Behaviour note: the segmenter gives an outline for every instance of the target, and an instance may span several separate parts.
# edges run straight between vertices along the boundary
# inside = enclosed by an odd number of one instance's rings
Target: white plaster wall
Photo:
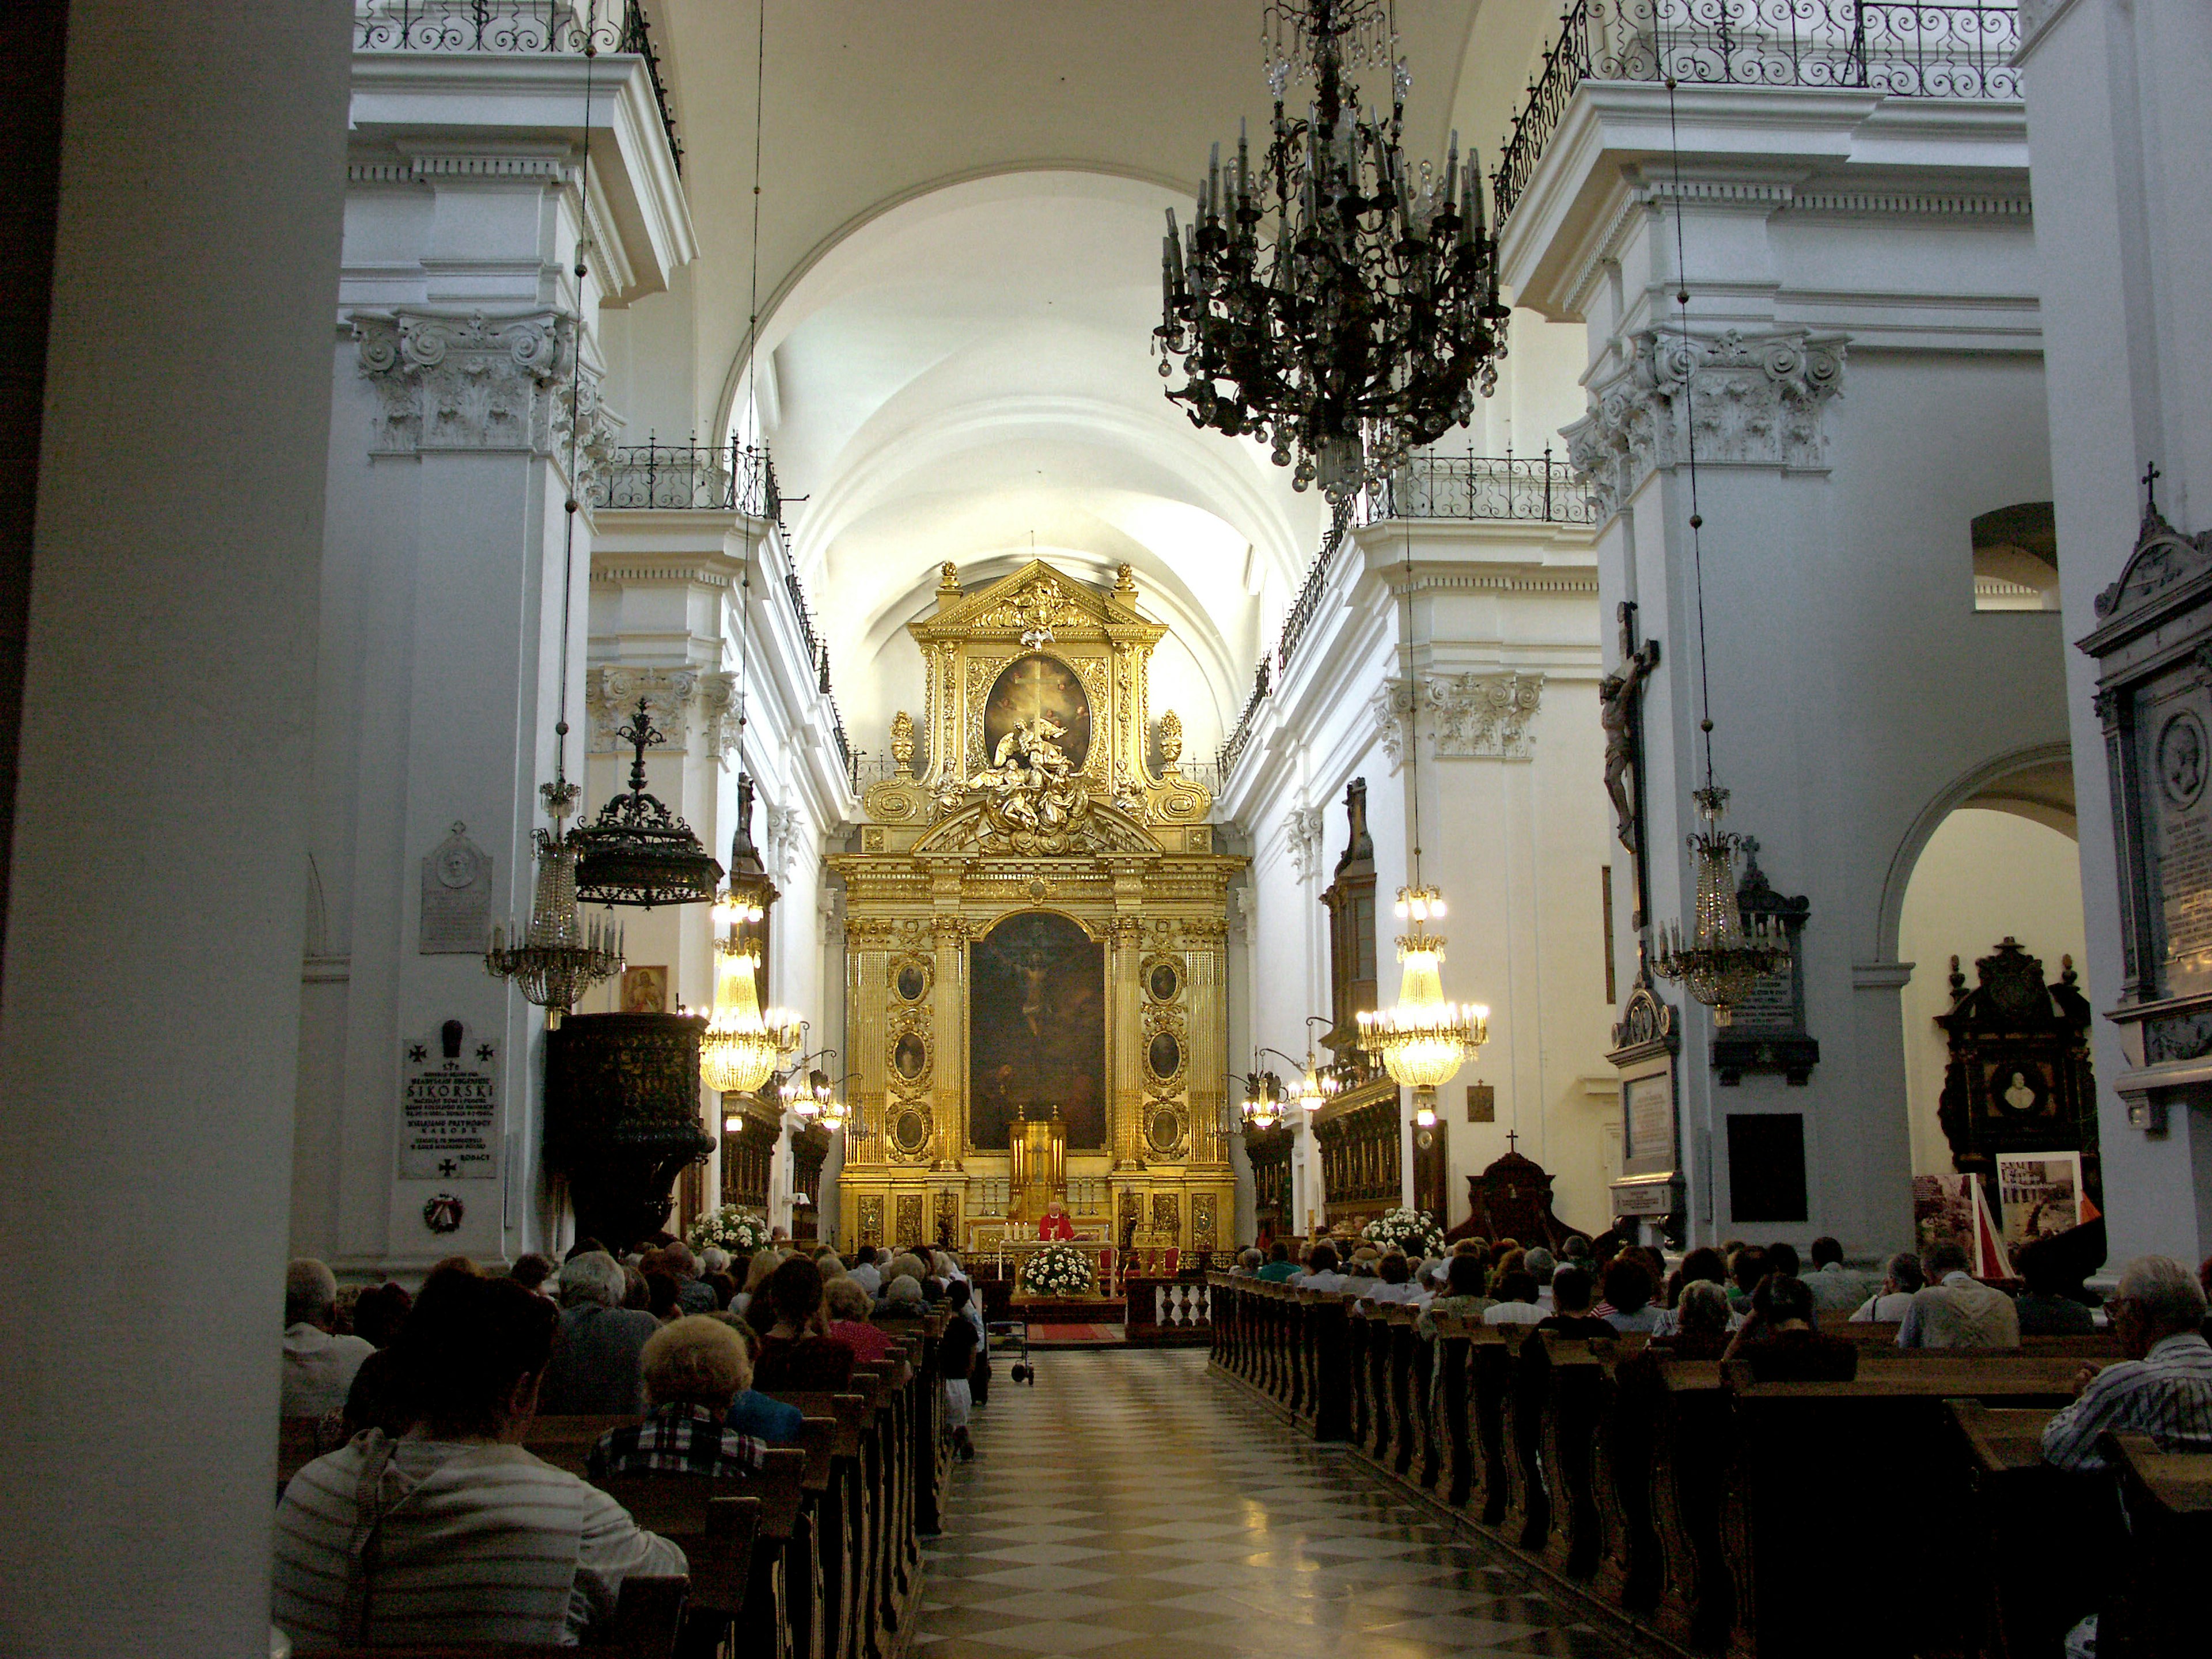
[[[70,8],[58,206],[0,1035],[0,1235],[22,1265],[0,1291],[0,1383],[10,1419],[0,1444],[0,1648],[26,1659],[135,1655],[223,1659],[265,1650],[280,1322],[308,836],[308,753],[330,380],[329,313],[338,270],[349,9],[343,4],[168,9],[83,0]],[[62,1264],[94,1263],[133,1282],[126,1311]]]
[[[1934,1021],[1953,1006],[1948,983],[1950,958],[1957,956],[1969,988],[1978,983],[1974,963],[2008,935],[2043,962],[2046,981],[2056,981],[2069,955],[2078,969],[2084,964],[2084,933],[2077,849],[2072,837],[2014,813],[1972,806],[1951,812],[1921,852],[1907,889],[1899,930],[1899,958],[1915,964],[1914,976],[1902,995],[1912,1173],[1951,1173],[1953,1157],[1936,1115],[1949,1053],[1943,1031]],[[2099,998],[2085,975],[2078,988],[2095,1007]]]
[[[2050,372],[2049,425],[2065,635],[2077,640],[2096,626],[2095,596],[2119,575],[2136,537],[2146,465],[2160,465],[2159,500],[2171,522],[2191,533],[2212,526],[2212,291],[2202,276],[2212,258],[2212,171],[2197,163],[2188,137],[2212,122],[2212,88],[2202,70],[2212,58],[2212,14],[2193,0],[2080,0],[2034,8],[2021,58],[2033,151],[2037,268]],[[2201,1102],[2173,1111],[2163,1135],[2130,1127],[2113,1080],[2140,1055],[2134,1038],[2101,1018],[2092,1026],[2112,1264],[2154,1249],[2194,1263],[2212,1250],[2212,1106]],[[2101,725],[2091,708],[2097,665],[2068,651],[2066,703],[2073,741],[2090,977],[2116,992],[2123,975],[2114,843]]]

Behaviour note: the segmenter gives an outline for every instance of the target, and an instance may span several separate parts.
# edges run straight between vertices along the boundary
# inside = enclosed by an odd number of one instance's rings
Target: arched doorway
[[[1952,1168],[1950,1149],[1936,1115],[1949,1055],[1945,1034],[1935,1021],[1952,1007],[1951,958],[1968,988],[1976,982],[1975,963],[2009,937],[2042,963],[2046,981],[2058,980],[2067,958],[2084,975],[2080,988],[2094,1000],[2086,979],[2083,919],[2070,763],[2062,757],[2022,757],[2024,763],[1984,780],[1940,816],[1911,863],[1896,923],[1896,956],[1916,967],[1900,997],[1912,1173],[1944,1173]]]

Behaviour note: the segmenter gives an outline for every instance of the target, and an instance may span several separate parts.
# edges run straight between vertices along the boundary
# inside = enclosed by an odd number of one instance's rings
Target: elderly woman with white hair
[[[2179,1260],[2148,1255],[2127,1263],[2106,1307],[2124,1359],[2101,1368],[2085,1364],[2075,1376],[2075,1401],[2053,1417],[2045,1428],[2041,1446],[2046,1463],[2079,1472],[2102,1471],[2106,1466],[2096,1446],[2104,1431],[2147,1433],[2165,1452],[2212,1452],[2212,1348],[2202,1333],[2207,1299],[2195,1275]]]
[[[594,1445],[587,1461],[587,1474],[594,1482],[611,1475],[660,1473],[700,1474],[720,1478],[743,1478],[764,1465],[767,1443],[726,1426],[726,1419],[734,1400],[751,1385],[753,1366],[744,1340],[728,1324],[713,1316],[687,1315],[657,1330],[643,1348],[641,1370],[647,1397],[653,1402],[642,1422],[611,1430]]]
[[[624,1307],[629,1278],[623,1267],[604,1251],[589,1251],[571,1258],[559,1271],[557,1298],[562,1310],[554,1348],[539,1383],[539,1410],[545,1414],[619,1414],[635,1412],[640,1407],[641,1355],[647,1340],[662,1328],[652,1313]]]

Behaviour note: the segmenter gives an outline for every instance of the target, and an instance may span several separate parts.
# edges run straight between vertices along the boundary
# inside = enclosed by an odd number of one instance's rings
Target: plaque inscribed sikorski
[[[483,954],[489,943],[493,859],[467,838],[465,823],[456,822],[447,839],[422,860],[419,954]]]
[[[498,1045],[495,1040],[477,1038],[463,1021],[448,1018],[423,1038],[403,1042],[399,1174],[402,1178],[454,1180],[491,1179],[498,1174]]]

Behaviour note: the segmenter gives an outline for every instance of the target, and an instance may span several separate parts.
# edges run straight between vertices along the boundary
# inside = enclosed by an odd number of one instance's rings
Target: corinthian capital
[[[1735,331],[1702,337],[1674,331],[1647,331],[1632,337],[1627,367],[1589,386],[1588,416],[1565,429],[1571,461],[1586,480],[1602,517],[1610,517],[1653,471],[1686,465],[1692,431],[1698,465],[1819,471],[1826,468],[1826,410],[1841,389],[1845,353],[1844,337],[1798,331],[1748,335]]]
[[[599,374],[587,363],[576,374],[574,319],[550,308],[503,314],[404,307],[349,315],[362,374],[375,392],[380,404],[369,445],[371,453],[410,455],[438,451],[506,451],[550,455],[564,451],[572,416],[568,405],[574,382],[586,424],[579,449],[594,456],[613,438],[614,422],[598,405]]]

